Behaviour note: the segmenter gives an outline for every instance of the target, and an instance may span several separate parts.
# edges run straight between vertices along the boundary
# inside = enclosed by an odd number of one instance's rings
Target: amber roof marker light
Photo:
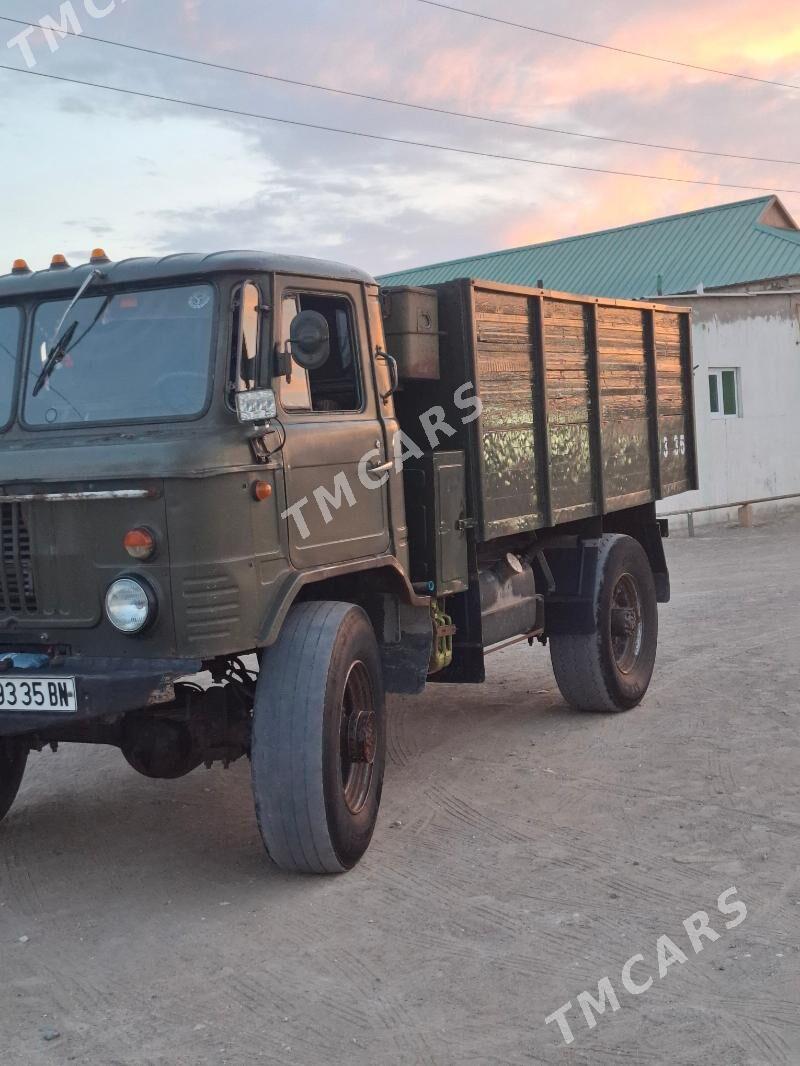
[[[111,261],[103,248],[96,248],[91,252],[90,261],[91,265],[102,264],[109,264]]]
[[[31,269],[24,258],[18,258],[13,261],[11,271],[12,275],[19,275],[32,273]]]
[[[64,254],[57,253],[52,258],[50,266],[50,269],[57,270],[69,269],[70,265]]]

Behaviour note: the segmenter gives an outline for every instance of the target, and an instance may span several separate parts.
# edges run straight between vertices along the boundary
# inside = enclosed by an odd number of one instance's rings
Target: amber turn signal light
[[[127,553],[133,558],[140,561],[148,560],[155,554],[156,542],[154,535],[148,529],[142,528],[131,529],[124,537],[124,546]]]
[[[252,485],[252,494],[254,499],[259,502],[263,502],[267,500],[271,497],[273,492],[272,485],[266,481],[258,480]]]

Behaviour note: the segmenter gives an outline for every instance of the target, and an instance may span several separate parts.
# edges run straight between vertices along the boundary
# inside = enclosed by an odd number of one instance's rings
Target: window
[[[709,369],[710,410],[713,417],[741,417],[741,402],[739,368],[727,368],[725,369]]]
[[[331,351],[328,361],[319,369],[307,372],[293,362],[291,383],[281,380],[280,394],[283,407],[287,410],[299,410],[319,412],[352,412],[361,410],[362,398],[358,365],[358,348],[350,302],[344,297],[302,293],[287,295],[283,299],[281,331],[281,351],[289,340],[292,320],[301,311],[313,310],[323,315],[327,321],[330,333]]]
[[[21,321],[21,313],[14,307],[2,307],[0,311],[0,426],[4,426],[9,422],[12,413]]]
[[[46,358],[70,301],[42,302],[35,311],[28,364],[24,413],[26,424],[37,427],[123,422],[195,417],[201,414],[207,404],[216,297],[211,285],[199,284],[189,286],[135,291],[103,296],[83,296],[60,331],[71,330],[72,336],[63,357],[34,397]]]

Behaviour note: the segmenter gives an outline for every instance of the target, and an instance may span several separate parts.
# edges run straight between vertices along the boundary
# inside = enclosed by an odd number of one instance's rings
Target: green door
[[[366,331],[357,310],[361,293],[359,287],[306,282],[285,285],[280,297],[280,343],[287,341],[292,319],[299,311],[312,310],[325,316],[331,335],[331,354],[325,366],[307,373],[294,363],[291,383],[282,378],[276,385],[282,421],[286,429],[286,443],[283,451],[290,560],[299,569],[324,566],[385,554],[390,546],[387,491],[390,473],[383,426],[378,417]]]

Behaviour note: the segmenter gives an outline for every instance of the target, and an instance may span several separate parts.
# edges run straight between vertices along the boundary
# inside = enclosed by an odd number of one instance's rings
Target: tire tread
[[[259,727],[253,730],[252,759],[253,790],[259,829],[270,857],[281,869],[312,874],[344,872],[346,868],[337,855],[328,826],[323,779],[323,723],[319,708],[324,705],[332,654],[351,617],[367,619],[360,608],[346,602],[318,601],[296,605],[290,613],[277,642],[262,657],[256,714],[263,716]]]
[[[636,540],[620,534],[606,534],[600,538],[600,551],[597,562],[595,587],[593,591],[595,618],[595,630],[590,633],[559,635],[550,638],[551,660],[558,687],[565,700],[576,710],[590,712],[618,712],[631,707],[616,696],[604,668],[604,655],[602,645],[601,620],[598,616],[602,589],[610,554],[628,542],[628,550],[633,544],[646,561],[643,550]],[[655,605],[655,586],[650,591]]]
[[[28,747],[23,741],[11,738],[0,741],[0,822],[4,819],[9,812],[15,801],[22,783],[29,755]]]

